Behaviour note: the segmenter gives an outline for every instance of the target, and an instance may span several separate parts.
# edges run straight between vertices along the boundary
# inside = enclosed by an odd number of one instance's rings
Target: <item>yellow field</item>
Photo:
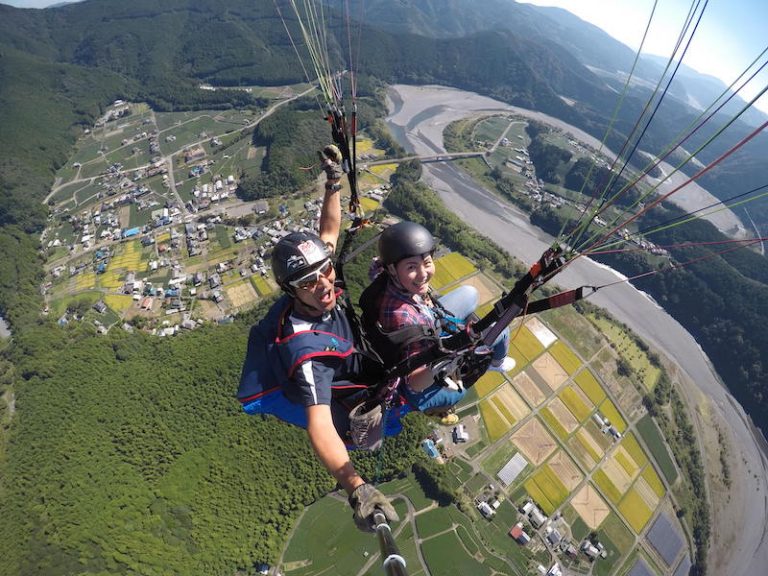
[[[606,497],[615,504],[619,502],[623,494],[619,490],[613,483],[602,469],[597,469],[593,475],[593,480],[601,490]]]
[[[383,177],[393,172],[397,169],[397,163],[387,163],[389,164],[384,164],[372,166],[368,167],[370,171],[377,176]]]
[[[612,403],[610,399],[606,399],[600,406],[599,409],[602,414],[609,419],[612,425],[621,433],[622,433],[626,430],[627,426],[624,420],[613,403]]]
[[[82,273],[75,277],[75,285],[77,290],[81,290],[93,288],[95,285],[96,277],[94,272],[86,272]]]
[[[544,348],[538,340],[527,328],[523,326],[518,330],[513,330],[511,336],[515,346],[526,359],[528,361],[530,361],[544,351]]]
[[[591,416],[592,408],[587,405],[573,386],[568,386],[560,392],[559,396],[562,401],[576,418],[579,422],[583,422]]]
[[[654,469],[652,465],[649,464],[643,471],[641,475],[642,477],[656,494],[659,498],[663,497],[666,492],[665,488],[660,478]]]
[[[509,423],[511,428],[517,420],[513,415],[509,409],[498,395],[494,395],[489,399],[493,404],[496,409],[503,418]]]
[[[477,381],[474,387],[479,398],[483,398],[506,381],[504,377],[501,373],[493,371],[488,371]]]
[[[567,437],[568,433],[564,427],[560,423],[553,413],[549,409],[549,407],[546,407],[540,411],[540,415],[557,437],[564,441]]]
[[[516,364],[515,368],[516,370],[521,369],[526,366],[529,362],[528,360],[513,343],[510,343],[507,353],[507,355],[511,357],[515,360]]]
[[[538,484],[529,480],[524,485],[528,494],[533,500],[542,510],[545,514],[550,515],[557,508],[547,497],[538,485]]]
[[[550,353],[569,375],[573,375],[581,365],[581,361],[576,355],[568,346],[560,340],[557,340],[549,349]]]
[[[359,154],[363,154],[367,153],[372,150],[374,146],[372,140],[364,138],[360,139],[356,139],[355,145],[356,147],[356,152]]]
[[[435,265],[436,271],[431,283],[435,289],[439,289],[460,279],[475,272],[476,270],[475,266],[462,255],[456,252],[452,252],[436,260]]]
[[[251,281],[259,296],[264,297],[272,294],[275,290],[265,278],[261,276],[251,276]]]
[[[170,241],[171,235],[169,231],[167,231],[160,234],[156,237],[156,243],[159,244],[165,242]]]
[[[119,314],[123,312],[133,304],[132,296],[126,295],[106,294],[103,299],[105,304],[110,308]]]
[[[579,444],[586,450],[596,463],[600,460],[604,451],[600,447],[600,446],[591,435],[589,431],[582,427],[576,434]]]
[[[364,212],[369,213],[374,212],[380,205],[380,203],[372,198],[367,197],[363,197],[360,201],[362,208]]]
[[[525,482],[524,486],[529,493],[537,491],[545,496],[545,500],[550,506],[550,510],[542,509],[548,515],[552,514],[556,508],[562,504],[568,496],[570,492],[548,465],[544,465],[538,470]]]
[[[124,284],[120,277],[121,273],[117,270],[109,270],[102,274],[99,278],[99,285],[103,288],[110,290],[114,290],[121,287]]]
[[[499,413],[491,402],[484,400],[479,405],[481,414],[490,440],[493,442],[501,438],[510,428],[504,417]]]
[[[605,393],[600,384],[592,373],[588,369],[584,369],[579,374],[574,377],[574,380],[595,406],[599,405],[605,397]]]
[[[619,447],[614,453],[613,457],[614,457],[616,461],[624,470],[630,477],[634,478],[638,470],[638,467],[633,460],[626,451]]]
[[[638,467],[643,467],[648,461],[646,456],[642,448],[639,444],[636,438],[632,432],[628,432],[621,441],[620,446],[624,448],[636,463]]]
[[[618,506],[621,513],[635,532],[640,533],[645,526],[652,515],[652,511],[640,496],[633,488],[627,492],[623,499]]]
[[[494,393],[492,398],[501,412],[505,415],[510,422],[518,421],[526,417],[531,412],[527,405],[511,385],[505,384]]]

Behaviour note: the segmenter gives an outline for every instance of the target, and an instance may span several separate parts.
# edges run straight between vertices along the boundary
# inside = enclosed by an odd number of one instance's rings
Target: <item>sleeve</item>
[[[415,307],[396,299],[385,299],[382,303],[380,318],[380,322],[384,331],[391,331],[401,329],[410,326],[422,325],[424,319],[420,317]],[[427,341],[418,341],[407,345],[401,350],[400,357],[402,359],[415,355],[432,344]]]
[[[300,404],[305,407],[315,405],[331,405],[331,387],[334,375],[334,369],[318,360],[307,360],[297,367],[284,391],[289,400]]]

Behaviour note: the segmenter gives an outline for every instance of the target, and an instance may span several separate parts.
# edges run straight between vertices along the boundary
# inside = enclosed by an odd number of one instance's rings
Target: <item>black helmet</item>
[[[272,270],[279,285],[285,289],[288,281],[320,267],[330,259],[331,255],[327,247],[319,237],[314,234],[303,232],[295,232],[287,235],[280,240],[272,252]]]
[[[435,241],[430,232],[423,226],[414,222],[404,221],[388,227],[381,234],[378,245],[380,258],[383,265],[395,264],[405,258],[422,255],[433,252],[435,248]]]

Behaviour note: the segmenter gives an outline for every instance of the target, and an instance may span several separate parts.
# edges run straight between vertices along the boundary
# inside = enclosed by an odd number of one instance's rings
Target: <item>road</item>
[[[647,296],[626,282],[597,292],[590,300],[609,311],[655,347],[663,351],[677,362],[689,385],[685,391],[689,398],[695,397],[729,424],[734,460],[741,466],[740,473],[734,473],[729,502],[717,508],[739,520],[731,523],[738,532],[732,535],[728,546],[721,546],[710,554],[711,573],[735,576],[763,573],[768,560],[768,461],[764,447],[765,441],[719,379],[706,356],[691,335]],[[552,238],[530,224],[525,214],[502,201],[455,167],[446,163],[424,165],[424,178],[439,194],[448,207],[464,220],[524,262],[531,263],[550,245]],[[516,108],[468,92],[442,87],[418,87],[397,85],[390,88],[390,115],[387,120],[392,133],[411,152],[418,154],[444,153],[442,131],[450,122],[474,113],[511,111],[544,121],[550,121],[545,115]],[[587,285],[601,285],[616,281],[618,276],[615,272],[582,257],[558,276],[559,284],[565,288]],[[593,145],[595,139],[559,121],[554,122],[576,136]],[[720,529],[718,517],[712,523],[714,534]]]

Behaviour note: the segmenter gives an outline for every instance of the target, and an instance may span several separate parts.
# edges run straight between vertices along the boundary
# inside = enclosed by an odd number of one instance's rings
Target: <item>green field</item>
[[[431,574],[435,575],[462,574],[477,576],[491,576],[491,570],[486,566],[478,562],[468,554],[454,530],[422,542],[422,550]],[[355,572],[344,572],[338,569],[335,574],[352,574]]]
[[[581,365],[580,359],[576,355],[561,339],[552,344],[549,350],[550,353],[566,372],[571,376],[576,372]]]
[[[483,470],[491,477],[495,477],[496,475],[510,459],[514,456],[517,451],[516,447],[510,442],[504,442],[498,447],[488,456],[483,460],[481,465]]]
[[[259,275],[254,275],[250,277],[250,279],[252,284],[260,297],[265,297],[273,293],[275,290],[268,282],[265,278]]]
[[[639,433],[659,467],[668,484],[671,485],[676,481],[678,474],[674,464],[670,456],[660,432],[653,421],[650,415],[647,414],[637,422],[636,427]]]
[[[589,418],[593,409],[586,405],[583,400],[573,388],[572,386],[568,386],[559,393],[559,397],[566,406],[579,422],[583,422]]]
[[[377,541],[369,535],[359,531],[352,522],[339,522],[340,518],[348,516],[348,504],[330,497],[325,497],[311,505],[301,519],[285,552],[284,563],[289,566],[296,562],[297,568],[292,570],[284,569],[287,576],[310,576],[330,569],[339,574],[356,574],[364,562],[364,553],[373,554],[378,551]]]
[[[569,525],[574,539],[580,541],[587,537],[591,530],[576,511],[569,503],[563,507],[562,513],[565,519]]]
[[[491,144],[495,143],[509,126],[511,121],[509,118],[501,116],[491,116],[480,121],[475,125],[472,135],[473,139],[483,141]]]
[[[646,390],[652,391],[657,381],[660,374],[660,369],[650,363],[648,356],[638,345],[636,341],[628,335],[626,331],[619,326],[604,318],[591,315],[588,317],[615,346],[620,356],[628,362],[632,368],[634,373],[639,376]]]
[[[416,516],[416,522],[418,534],[420,538],[425,539],[446,530],[452,523],[449,513],[449,507],[437,507]]]
[[[601,525],[599,533],[602,537],[603,533],[617,548],[622,556],[631,550],[635,543],[635,537],[629,529],[621,520],[617,514],[611,512]]]

